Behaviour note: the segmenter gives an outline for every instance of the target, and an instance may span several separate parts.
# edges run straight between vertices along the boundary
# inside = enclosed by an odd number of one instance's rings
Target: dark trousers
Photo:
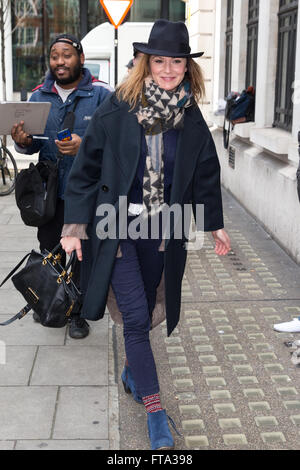
[[[164,261],[164,253],[157,251],[162,240],[132,240],[128,239],[120,242],[122,257],[116,258],[111,280],[112,287],[117,301],[118,307],[123,316],[125,348],[126,354],[132,373],[138,393],[142,396],[147,396],[159,392],[159,387],[155,363],[150,343],[149,335],[151,323],[151,316],[156,300],[156,291],[161,279]]]
[[[40,245],[40,250],[46,249],[49,251],[53,250],[59,243],[61,238],[61,234],[64,223],[64,202],[62,199],[58,199],[57,204],[55,216],[53,219],[46,224],[38,228],[37,235],[38,240]],[[79,262],[77,262],[74,269],[72,279],[76,286],[79,288],[80,284],[80,266]],[[61,262],[63,266],[65,266],[66,256],[64,251]],[[73,315],[77,315],[81,312],[73,312]]]

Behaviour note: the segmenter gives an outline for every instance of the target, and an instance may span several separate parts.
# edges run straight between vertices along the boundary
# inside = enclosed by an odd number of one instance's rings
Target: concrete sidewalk
[[[118,431],[118,401],[111,343],[111,327],[108,314],[100,322],[91,322],[90,336],[82,340],[73,340],[68,335],[67,327],[59,329],[45,328],[33,321],[31,312],[25,318],[8,326],[0,327],[0,449],[118,449],[119,444]],[[0,197],[0,279],[2,280],[24,255],[33,248],[38,249],[36,237],[36,229],[24,226],[15,204],[14,195]],[[9,280],[0,290],[0,321],[4,321],[19,311],[26,303]]]

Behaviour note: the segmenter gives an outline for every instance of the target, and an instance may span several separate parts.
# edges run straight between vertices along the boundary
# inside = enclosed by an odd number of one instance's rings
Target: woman
[[[185,216],[175,223],[175,217],[169,219],[167,231],[163,216],[165,208],[179,207],[184,214],[185,205],[192,205],[195,216],[198,205],[204,205],[204,230],[212,232],[216,245],[215,250],[218,255],[226,255],[230,248],[230,241],[223,227],[219,164],[213,140],[196,103],[204,93],[204,84],[200,67],[191,59],[204,53],[190,54],[188,31],[184,23],[159,20],[153,26],[148,43],[133,43],[134,48],[144,54],[129,76],[94,114],[71,172],[65,198],[65,226],[63,232],[62,244],[67,253],[76,250],[79,260],[83,259],[82,276],[86,282],[84,303],[82,313],[85,318],[95,320],[102,317],[107,303],[111,314],[110,299],[113,292],[118,309],[122,315],[127,360],[121,377],[126,391],[133,394],[134,400],[144,403],[147,413],[148,430],[152,449],[169,449],[175,445],[168,426],[167,415],[160,402],[158,380],[149,338],[149,329],[162,320],[157,313],[159,290],[164,287],[164,306],[169,336],[178,322],[180,313],[181,285],[186,260],[185,235],[178,235],[177,229],[182,227]],[[124,221],[124,208],[128,219]],[[151,230],[154,225],[159,230]],[[80,242],[88,237],[89,241]]]

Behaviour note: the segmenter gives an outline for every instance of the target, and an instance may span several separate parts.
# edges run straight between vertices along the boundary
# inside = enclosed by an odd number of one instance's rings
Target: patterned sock
[[[149,413],[155,412],[159,411],[163,409],[161,405],[159,392],[158,394],[149,395],[151,396],[142,397],[143,402],[146,408],[146,412]]]

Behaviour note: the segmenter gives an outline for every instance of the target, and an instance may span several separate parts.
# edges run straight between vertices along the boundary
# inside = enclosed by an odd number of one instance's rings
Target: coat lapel
[[[115,108],[109,113],[102,117],[106,133],[109,138],[111,147],[115,157],[118,162],[125,181],[129,190],[136,173],[141,151],[141,134],[142,130],[134,113],[129,111],[129,106],[125,103],[119,104],[117,101]],[[116,126],[116,111],[118,115],[117,124]]]
[[[197,118],[199,114],[193,110],[194,106],[191,110],[187,109],[185,116],[184,128],[180,131],[177,146],[172,186],[170,200],[170,205],[182,202],[185,191],[193,175],[196,164],[199,151],[199,135],[201,132],[201,124]]]

